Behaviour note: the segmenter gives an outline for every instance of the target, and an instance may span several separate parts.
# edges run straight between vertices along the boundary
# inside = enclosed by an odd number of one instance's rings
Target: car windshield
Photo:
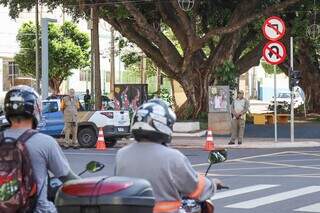
[[[57,102],[42,102],[43,109],[42,113],[49,113],[56,112],[60,109],[58,109],[58,105]]]
[[[278,98],[290,98],[290,94],[288,93],[279,93]]]

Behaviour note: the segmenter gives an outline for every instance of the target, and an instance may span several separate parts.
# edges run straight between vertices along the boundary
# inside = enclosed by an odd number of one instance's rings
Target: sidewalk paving
[[[294,143],[290,142],[290,139],[281,139],[277,142],[269,138],[245,138],[243,145],[228,145],[230,137],[218,137],[214,138],[215,148],[230,148],[245,149],[272,148],[291,148],[314,147],[320,147],[320,140],[301,139],[297,139]],[[176,148],[192,148],[203,149],[206,139],[205,137],[179,137],[175,136],[169,146]],[[132,140],[124,140],[117,143],[116,147],[122,147],[132,142]]]

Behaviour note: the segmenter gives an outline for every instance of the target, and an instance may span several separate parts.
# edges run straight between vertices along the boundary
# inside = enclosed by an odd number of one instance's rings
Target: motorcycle
[[[201,202],[191,199],[186,198],[182,199],[182,205],[179,213],[213,213],[214,211],[213,197],[205,201]],[[206,171],[205,175],[206,177],[211,168],[213,164],[215,164],[223,162],[227,160],[227,150],[223,149],[219,150],[217,150],[209,152],[208,160],[210,164]],[[227,186],[217,186],[217,190],[228,189],[230,188]]]
[[[115,213],[132,212],[151,213],[153,209],[155,201],[153,195],[152,187],[149,182],[143,179],[124,177],[94,177],[88,178],[67,181],[64,185],[59,179],[50,177],[48,199],[53,201],[59,213],[99,213],[110,212]],[[77,175],[80,176],[87,172],[94,173],[103,169],[104,165],[95,161],[90,161],[87,165],[85,170]]]
[[[153,195],[152,187],[149,182],[143,179],[124,177],[93,177],[91,178],[87,178],[67,181],[64,185],[58,178],[50,178],[48,190],[48,199],[54,202],[59,213],[101,213],[105,212],[120,213],[127,212],[152,213],[155,202]],[[182,201],[182,205],[180,209],[180,213],[213,213],[214,207],[211,199],[204,202],[199,202],[195,200],[185,198]],[[213,164],[219,163],[225,161],[227,158],[227,150],[211,151],[208,158],[210,164],[206,172],[206,176]],[[91,161],[86,166],[85,170],[78,174],[78,177],[87,172],[94,173],[102,170],[104,166],[101,162]]]

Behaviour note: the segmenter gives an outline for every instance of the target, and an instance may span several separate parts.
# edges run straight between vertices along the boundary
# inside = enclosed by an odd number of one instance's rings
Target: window
[[[9,73],[9,77],[16,76],[20,74],[18,66],[15,62],[9,62],[8,65]]]
[[[57,102],[43,102],[42,105],[43,105],[43,109],[42,113],[50,113],[59,111],[58,104]]]
[[[91,73],[87,71],[80,71],[80,81],[90,81]]]

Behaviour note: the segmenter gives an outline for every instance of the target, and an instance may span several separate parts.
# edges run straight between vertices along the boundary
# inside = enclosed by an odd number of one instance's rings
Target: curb
[[[291,148],[303,148],[320,147],[320,142],[314,142],[310,141],[308,142],[293,142],[295,143],[287,142],[279,142],[275,143],[269,142],[268,143],[264,142],[256,142],[258,143],[248,142],[247,144],[237,145],[233,145],[215,144],[216,149],[217,148],[238,149],[270,149]],[[188,143],[182,144],[173,144],[175,143],[168,145],[173,148],[195,149],[203,149],[203,144],[186,144]],[[130,142],[119,141],[115,147],[120,148],[126,145],[130,144]]]

